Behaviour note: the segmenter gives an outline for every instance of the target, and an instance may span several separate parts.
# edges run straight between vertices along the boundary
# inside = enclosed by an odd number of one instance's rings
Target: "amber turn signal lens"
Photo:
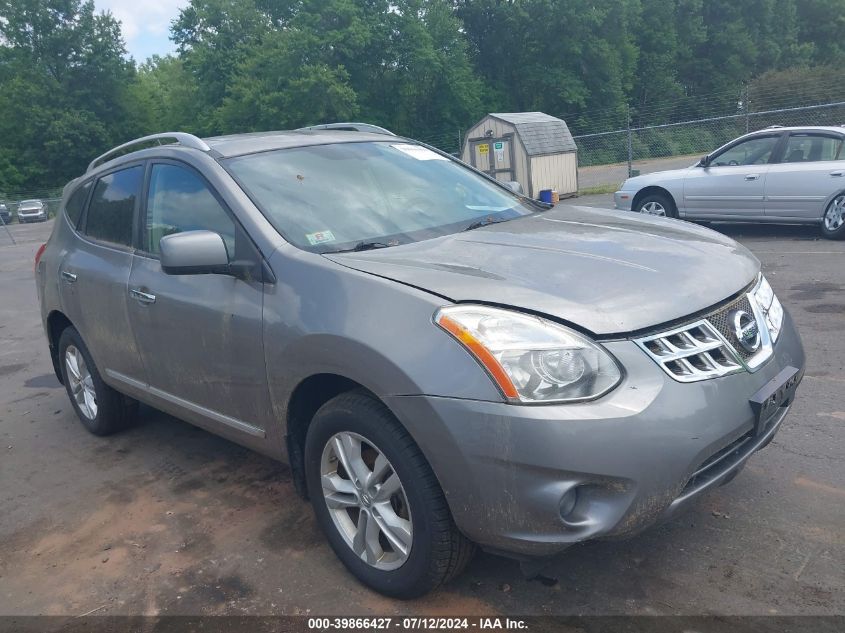
[[[467,348],[476,358],[488,372],[506,397],[514,400],[518,399],[519,395],[513,383],[501,365],[485,346],[478,341],[468,329],[445,315],[441,314],[437,317],[437,324],[449,333]]]

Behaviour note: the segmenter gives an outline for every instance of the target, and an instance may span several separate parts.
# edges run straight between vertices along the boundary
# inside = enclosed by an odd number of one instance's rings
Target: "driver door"
[[[141,213],[140,248],[135,251],[128,285],[130,322],[147,372],[149,393],[160,402],[160,408],[225,435],[233,430],[263,438],[271,410],[264,359],[262,328],[263,282],[256,280],[245,280],[222,274],[168,275],[160,268],[160,241],[163,236],[190,230],[211,230],[222,236],[231,260],[259,260],[258,251],[230,212],[197,171],[181,163],[155,161],[149,169],[147,202]]]
[[[758,219],[764,217],[765,184],[770,164],[782,137],[782,132],[755,136],[738,142],[712,156],[708,166],[692,168],[684,183],[684,197],[685,217],[692,217],[738,219]]]

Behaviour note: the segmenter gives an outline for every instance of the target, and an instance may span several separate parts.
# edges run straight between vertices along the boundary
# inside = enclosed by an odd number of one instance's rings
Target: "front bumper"
[[[567,405],[529,406],[425,396],[393,396],[386,401],[416,439],[442,485],[457,525],[468,537],[489,549],[519,556],[548,556],[586,539],[629,536],[674,515],[702,493],[730,478],[743,466],[748,457],[771,440],[785,418],[789,403],[774,414],[761,434],[752,434],[755,417],[748,399],[787,366],[797,367],[802,378],[805,352],[788,314],[772,358],[755,373],[742,373],[694,383],[679,383],[668,376],[630,340],[604,344],[626,368],[626,377],[614,391],[597,401]],[[562,516],[562,506],[571,506],[570,490],[577,488],[575,507]]]
[[[632,207],[632,203],[635,193],[632,191],[618,191],[614,193],[614,203],[616,209],[630,211]]]
[[[18,213],[18,219],[19,223],[36,222],[46,221],[47,217],[46,212],[41,212],[37,213],[20,215],[22,214]]]

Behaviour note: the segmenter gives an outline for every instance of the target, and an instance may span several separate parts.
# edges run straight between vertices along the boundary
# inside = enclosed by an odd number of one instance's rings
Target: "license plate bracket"
[[[763,432],[769,419],[786,403],[792,400],[801,378],[799,369],[791,366],[787,366],[751,397],[749,402],[755,415],[754,434],[759,436]]]

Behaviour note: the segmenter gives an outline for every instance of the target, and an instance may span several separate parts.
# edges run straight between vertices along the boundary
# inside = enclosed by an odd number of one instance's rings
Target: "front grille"
[[[681,382],[692,382],[722,376],[744,370],[736,357],[733,349],[708,320],[703,319],[670,331],[642,338],[636,341],[669,375]]]
[[[753,316],[754,312],[747,294],[743,294],[732,302],[720,308],[706,317],[709,322],[716,328],[726,341],[730,342],[735,352],[744,360],[750,359],[755,353],[749,352],[739,345],[729,320],[729,314],[735,310],[742,310]]]
[[[761,317],[752,305],[750,294],[745,293],[695,321],[668,331],[646,336],[635,340],[671,377],[682,382],[693,382],[722,376],[741,371],[756,371],[772,354],[772,346],[765,324],[761,322]],[[730,317],[731,313],[737,310],[744,311],[755,318],[761,333],[761,344],[757,351],[749,352],[738,342]]]

